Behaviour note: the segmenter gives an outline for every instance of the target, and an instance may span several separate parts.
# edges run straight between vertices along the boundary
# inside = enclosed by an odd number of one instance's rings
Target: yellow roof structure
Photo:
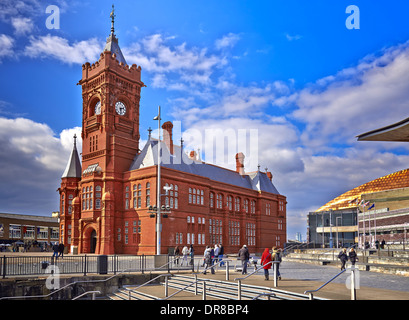
[[[346,192],[330,201],[318,209],[317,212],[324,211],[333,210],[337,210],[357,207],[357,202],[361,200],[361,196],[365,194],[370,193],[400,188],[409,187],[409,169],[405,169],[400,171],[384,176],[364,184]]]

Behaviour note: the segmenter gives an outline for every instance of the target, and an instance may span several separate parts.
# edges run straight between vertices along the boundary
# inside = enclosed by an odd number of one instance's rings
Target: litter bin
[[[108,256],[106,255],[99,255],[97,258],[97,270],[98,274],[107,274],[108,272]]]

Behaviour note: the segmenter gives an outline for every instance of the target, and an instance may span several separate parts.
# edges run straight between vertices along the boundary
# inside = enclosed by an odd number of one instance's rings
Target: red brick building
[[[152,218],[147,206],[157,204],[158,141],[150,136],[143,150],[139,150],[139,106],[141,88],[145,86],[141,79],[141,68],[134,65],[128,66],[118,44],[112,23],[111,33],[98,61],[92,64],[87,62],[82,67],[82,78],[78,84],[82,86],[83,108],[82,133],[82,164],[80,162],[74,137],[74,148],[62,177],[60,192],[60,239],[72,252],[108,254],[120,253],[129,254],[156,254],[156,217]],[[193,245],[197,252],[203,252],[206,245],[223,244],[226,253],[236,252],[245,243],[252,252],[261,252],[266,247],[283,246],[286,241],[286,197],[279,194],[272,182],[272,174],[267,172],[244,173],[243,154],[236,155],[237,171],[234,171],[202,162],[192,154],[187,155],[181,146],[172,143],[172,122],[166,122],[162,125],[164,140],[160,141],[161,159],[161,186],[167,186],[171,189],[161,199],[162,204],[168,205],[171,211],[166,218],[162,218],[161,253],[167,253],[176,246]]]

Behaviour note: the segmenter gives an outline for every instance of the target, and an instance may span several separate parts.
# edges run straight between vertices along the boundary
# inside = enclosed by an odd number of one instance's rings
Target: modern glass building
[[[357,213],[356,209],[347,209],[345,210],[333,210],[317,212],[310,212],[308,215],[307,241],[316,247],[323,247],[334,248],[347,247],[351,246],[357,242],[357,233],[358,229],[357,222]]]

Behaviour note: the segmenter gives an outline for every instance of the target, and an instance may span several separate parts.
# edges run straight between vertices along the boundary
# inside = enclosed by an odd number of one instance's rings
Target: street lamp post
[[[162,227],[161,222],[161,194],[160,196],[161,190],[161,172],[160,167],[161,169],[160,161],[161,163],[161,158],[160,151],[161,153],[160,140],[160,132],[161,126],[160,128],[161,118],[161,110],[159,105],[158,108],[158,115],[152,120],[158,120],[158,142],[157,146],[158,146],[157,150],[158,154],[158,159],[157,180],[157,213],[156,232],[157,236],[156,247],[156,254],[159,255],[161,254],[161,231]]]

